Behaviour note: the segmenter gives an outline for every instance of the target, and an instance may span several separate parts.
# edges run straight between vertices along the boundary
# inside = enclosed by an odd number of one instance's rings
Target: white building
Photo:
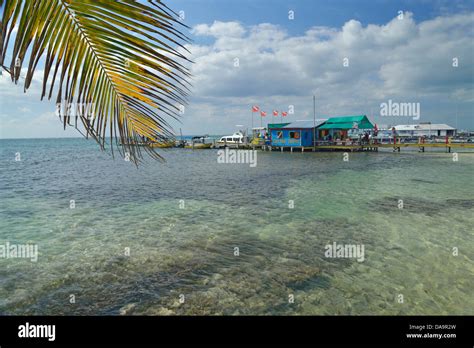
[[[456,133],[456,129],[446,124],[440,124],[423,123],[416,125],[398,125],[394,126],[398,136],[412,136],[417,137],[421,136],[432,137],[437,137],[454,136]]]

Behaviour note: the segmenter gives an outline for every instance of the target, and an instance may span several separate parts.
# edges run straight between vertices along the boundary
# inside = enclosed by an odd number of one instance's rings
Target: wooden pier
[[[391,149],[395,152],[400,152],[402,148],[418,148],[419,152],[425,152],[426,147],[427,148],[445,149],[445,152],[451,153],[451,149],[474,149],[474,143],[397,143],[395,144],[368,144],[358,145],[360,144],[346,145],[343,144],[339,145],[335,144],[327,145],[319,145],[308,147],[302,147],[294,146],[290,147],[263,145],[258,147],[265,151],[286,151],[295,152],[318,151],[341,151],[360,152],[364,151],[371,152],[376,152],[381,148]]]

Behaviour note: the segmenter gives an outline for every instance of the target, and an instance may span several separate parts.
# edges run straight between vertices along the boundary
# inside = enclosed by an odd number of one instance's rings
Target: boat
[[[205,136],[196,136],[191,139],[191,141],[187,142],[184,146],[184,148],[193,149],[209,149],[213,146],[214,142],[213,141],[208,135],[203,135]]]
[[[238,131],[231,135],[221,137],[215,144],[215,147],[220,148],[224,148],[226,147],[231,148],[235,148],[244,147],[248,145],[249,141],[248,137],[244,135],[241,131]]]
[[[175,142],[165,142],[163,143],[149,143],[149,146],[155,148],[171,148],[175,146]]]
[[[180,139],[175,141],[175,143],[174,147],[179,148],[184,148],[186,144],[186,142],[183,138],[182,131],[180,127]]]
[[[128,144],[128,146],[151,147],[154,148],[170,148],[175,146],[175,142],[174,141],[158,142],[149,141],[147,142],[139,142],[132,144]],[[125,145],[121,142],[118,144],[121,146]]]
[[[179,148],[184,148],[186,144],[186,141],[184,140],[176,140],[174,147]]]

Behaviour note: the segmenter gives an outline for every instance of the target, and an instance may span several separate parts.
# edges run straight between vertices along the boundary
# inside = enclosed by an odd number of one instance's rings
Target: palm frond
[[[142,159],[141,148],[156,158],[161,158],[154,147],[141,147],[135,146],[146,141],[165,143],[174,137],[167,118],[178,119],[179,105],[186,104],[186,98],[189,92],[189,72],[185,65],[189,61],[181,52],[188,52],[183,45],[190,40],[179,31],[184,27],[177,19],[177,15],[160,1],[149,0],[146,4],[132,0],[1,0],[3,8],[3,17],[0,26],[0,65],[10,72],[13,82],[19,82],[21,67],[28,66],[24,82],[25,93],[30,86],[39,61],[44,61],[43,87],[41,97],[50,99],[56,94],[56,104],[89,105],[79,117],[87,136],[94,138],[104,150],[108,137],[113,153],[113,143],[121,142],[120,153],[136,163]],[[71,114],[58,108],[64,127],[72,124]],[[9,43],[14,27],[17,27],[14,42],[10,48]],[[6,63],[7,51],[11,54],[11,60]]]

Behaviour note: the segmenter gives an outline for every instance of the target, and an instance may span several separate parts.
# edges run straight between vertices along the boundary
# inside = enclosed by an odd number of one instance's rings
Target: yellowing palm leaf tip
[[[48,100],[56,93],[56,105],[86,105],[77,119],[61,108],[57,108],[64,127],[82,123],[86,136],[94,138],[102,149],[106,149],[106,139],[110,139],[110,149],[120,142],[119,153],[137,164],[142,159],[141,148],[155,158],[162,159],[153,146],[138,147],[134,145],[153,142],[162,143],[168,142],[174,138],[171,127],[166,118],[179,119],[179,105],[184,105],[189,91],[189,72],[185,65],[189,60],[180,52],[188,52],[184,45],[190,40],[179,31],[187,27],[179,21],[177,14],[161,1],[105,0],[0,0],[2,11],[0,51],[0,65],[9,73],[14,83],[23,82],[25,91],[29,88],[35,71],[40,61],[44,63],[44,72],[41,99],[47,96]],[[26,75],[21,68],[27,67]]]

